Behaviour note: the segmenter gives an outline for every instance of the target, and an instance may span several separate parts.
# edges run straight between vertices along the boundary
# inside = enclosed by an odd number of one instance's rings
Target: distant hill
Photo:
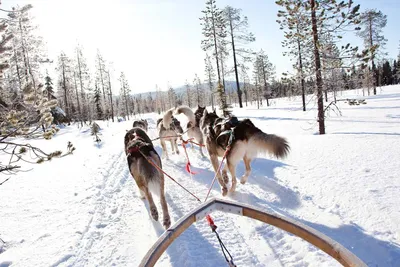
[[[236,91],[236,81],[228,81],[230,80],[226,81],[225,82],[226,91],[229,92]],[[174,87],[172,88],[174,89],[176,94],[184,94],[186,91],[186,86],[184,85],[180,85],[182,86]],[[133,96],[138,95],[146,96],[150,94],[154,94],[156,92],[154,91],[150,91],[152,92],[148,92],[133,94]],[[204,90],[209,90],[209,85],[206,83],[202,83],[201,86]],[[243,85],[243,84],[241,81],[240,83],[241,89]],[[191,86],[192,90],[194,87],[192,84]],[[161,90],[165,92],[167,90]]]

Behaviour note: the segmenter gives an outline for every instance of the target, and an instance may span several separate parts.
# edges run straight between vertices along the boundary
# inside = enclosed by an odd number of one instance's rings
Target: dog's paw
[[[170,217],[169,216],[165,216],[163,220],[163,225],[166,230],[170,227],[171,223]]]
[[[222,195],[222,196],[226,196],[228,192],[228,190],[225,186],[224,189],[223,187],[221,191]]]
[[[242,184],[245,184],[247,182],[248,178],[248,176],[242,176],[240,180],[241,185]]]
[[[179,150],[177,150],[176,153],[178,156],[180,154]]]
[[[158,221],[158,212],[156,207],[155,206],[150,208],[152,218],[156,221]]]

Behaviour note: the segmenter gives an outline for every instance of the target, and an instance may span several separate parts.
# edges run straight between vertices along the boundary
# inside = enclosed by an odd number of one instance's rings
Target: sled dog
[[[289,152],[290,148],[286,139],[277,135],[264,133],[258,128],[248,119],[238,121],[236,117],[233,117],[228,120],[218,117],[215,111],[209,113],[205,109],[203,115],[200,121],[200,128],[204,136],[207,149],[215,172],[217,172],[219,165],[218,157],[223,157],[225,151],[231,139],[230,149],[227,153],[226,158],[226,163],[222,172],[222,176],[218,171],[217,177],[222,189],[222,195],[224,196],[228,193],[227,185],[229,181],[227,173],[228,169],[232,178],[232,184],[229,191],[234,192],[236,188],[236,167],[239,161],[243,159],[245,166],[245,173],[241,178],[240,182],[245,185],[251,172],[251,161],[259,155],[269,153],[279,158],[284,158]]]
[[[202,146],[204,146],[204,138],[199,126],[200,124],[200,120],[202,116],[205,109],[205,107],[202,107],[198,105],[198,107],[194,114],[190,107],[186,106],[181,106],[176,109],[175,114],[182,114],[182,113],[188,118],[187,129],[187,134],[189,138],[193,138],[197,143],[201,145],[200,148],[200,152],[202,157],[205,157],[202,150]]]
[[[163,225],[167,230],[171,223],[164,191],[164,175],[147,161],[150,160],[159,167],[162,168],[161,160],[153,146],[152,142],[143,129],[136,127],[127,132],[124,139],[125,151],[127,158],[129,170],[135,181],[139,189],[141,198],[146,198],[148,201],[152,218],[156,221],[158,221],[158,212],[152,197],[152,192],[159,195],[163,216]]]
[[[143,129],[144,131],[148,132],[148,124],[147,120],[143,119],[139,119],[141,120],[135,120],[133,123],[133,127],[139,127]]]
[[[174,109],[170,109],[164,114],[163,118],[158,119],[157,122],[157,127],[162,148],[163,152],[162,157],[168,159],[168,153],[166,143],[166,141],[170,141],[173,154],[176,151],[177,154],[179,154],[178,145],[177,146],[178,135],[183,133],[183,130],[181,126],[179,121],[172,115]]]

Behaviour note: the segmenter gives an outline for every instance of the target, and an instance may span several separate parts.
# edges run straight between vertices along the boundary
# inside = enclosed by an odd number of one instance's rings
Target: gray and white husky
[[[158,212],[153,199],[151,191],[159,196],[163,214],[163,225],[167,230],[171,223],[164,191],[164,174],[151,164],[148,160],[150,160],[160,168],[162,168],[161,160],[147,134],[140,128],[136,127],[128,131],[125,135],[124,142],[125,148],[125,152],[127,156],[128,165],[130,172],[134,179],[140,191],[141,198],[146,198],[148,201],[152,218],[156,221],[158,221]]]
[[[188,118],[187,129],[187,134],[189,138],[193,138],[198,144],[203,145],[201,146],[200,147],[200,152],[203,158],[204,157],[205,157],[203,153],[202,148],[204,145],[204,140],[203,135],[200,129],[200,120],[202,116],[205,109],[205,107],[202,107],[198,105],[197,111],[193,112],[191,108],[187,106],[181,106],[176,109],[175,114],[184,114]]]
[[[218,157],[223,157],[232,133],[232,140],[229,151],[226,156],[226,163],[222,172],[222,176],[218,171],[217,177],[222,189],[222,195],[224,196],[228,193],[227,185],[229,181],[227,173],[228,169],[232,178],[232,183],[229,191],[234,192],[236,188],[236,167],[239,161],[243,159],[245,166],[245,173],[241,178],[240,182],[245,185],[251,172],[251,161],[259,155],[269,153],[279,158],[284,158],[289,152],[290,148],[286,139],[282,137],[272,134],[267,134],[263,132],[258,128],[248,119],[240,121],[226,120],[217,116],[215,111],[209,113],[205,109],[203,115],[200,121],[200,128],[204,136],[207,149],[215,172],[217,172],[219,165]]]
[[[179,121],[172,115],[174,109],[169,109],[164,115],[162,119],[161,118],[157,120],[157,127],[162,148],[163,151],[162,158],[169,158],[166,143],[168,140],[171,144],[173,154],[176,151],[177,154],[179,154],[179,150],[177,144],[178,136],[183,133],[183,130],[181,126]]]

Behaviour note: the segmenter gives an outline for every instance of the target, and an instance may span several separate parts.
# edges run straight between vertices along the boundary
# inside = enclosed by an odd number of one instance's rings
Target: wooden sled
[[[279,228],[299,237],[307,241],[321,250],[325,252],[344,266],[359,267],[368,267],[365,263],[340,244],[327,236],[308,226],[294,220],[264,211],[246,204],[214,198],[203,204],[184,217],[179,220],[165,232],[163,233],[143,258],[139,266],[144,267],[154,266],[159,258],[173,241],[180,235],[191,225],[195,222],[199,221],[212,212],[217,210],[247,217],[261,221]]]

